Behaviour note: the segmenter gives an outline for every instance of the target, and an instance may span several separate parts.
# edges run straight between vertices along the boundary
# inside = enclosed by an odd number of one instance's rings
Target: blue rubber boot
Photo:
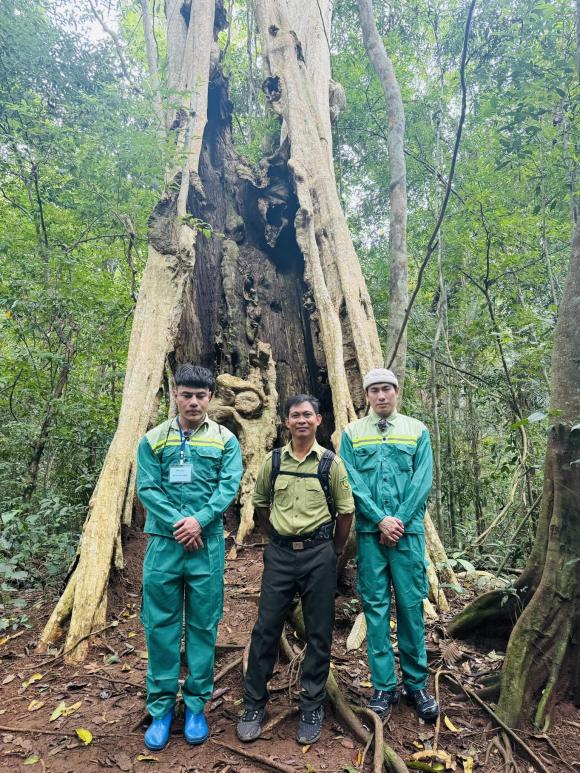
[[[209,737],[209,731],[205,715],[201,712],[194,714],[191,710],[186,707],[185,710],[184,736],[187,743],[194,745],[202,744]]]
[[[173,709],[161,717],[153,718],[151,723],[144,735],[144,741],[145,745],[149,750],[158,751],[163,749],[168,743],[170,734],[171,726],[174,716],[174,711]]]

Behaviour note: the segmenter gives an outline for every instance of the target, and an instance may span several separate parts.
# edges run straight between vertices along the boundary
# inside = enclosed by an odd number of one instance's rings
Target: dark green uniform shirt
[[[387,419],[386,429],[382,431],[378,428],[379,416],[372,411],[369,415],[349,424],[343,432],[340,452],[347,468],[356,503],[356,529],[361,532],[375,532],[379,522],[388,515],[399,518],[405,526],[405,534],[424,534],[423,518],[432,484],[432,454],[428,429],[419,420],[394,412]]]
[[[185,446],[185,462],[192,463],[192,475],[190,483],[169,483],[169,467],[179,464],[181,445],[180,434],[176,419],[168,420],[149,431],[141,441],[138,450],[137,493],[147,512],[145,533],[173,537],[174,523],[185,517],[195,517],[200,524],[205,536],[219,534],[223,529],[222,514],[232,503],[238,490],[242,474],[242,460],[239,442],[230,430],[207,417],[191,434]]]

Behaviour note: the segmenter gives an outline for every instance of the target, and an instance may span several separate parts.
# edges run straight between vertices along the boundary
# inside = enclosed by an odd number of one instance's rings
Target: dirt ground
[[[65,666],[60,656],[35,653],[35,643],[56,598],[31,592],[28,612],[31,626],[0,634],[0,771],[44,770],[53,773],[82,773],[104,769],[157,773],[168,771],[179,773],[250,773],[274,769],[278,762],[299,773],[373,771],[372,747],[365,756],[363,744],[335,719],[331,706],[327,706],[322,739],[311,747],[300,747],[295,740],[296,716],[287,717],[256,743],[241,747],[233,729],[241,707],[242,673],[240,660],[255,620],[262,565],[260,543],[234,550],[231,536],[227,541],[226,591],[224,617],[219,629],[214,700],[207,708],[212,737],[201,747],[189,747],[183,739],[181,706],[167,748],[161,752],[148,752],[141,741],[146,724],[144,686],[147,658],[139,617],[141,566],[145,536],[135,531],[126,546],[126,569],[114,578],[108,612],[109,628],[93,638],[88,662],[76,667]],[[403,701],[396,706],[385,728],[385,740],[408,762],[413,754],[438,749],[440,758],[418,756],[424,770],[529,771],[541,770],[518,745],[507,751],[488,714],[442,675],[432,678],[429,689],[436,690],[443,710],[439,726],[424,724]],[[333,649],[333,671],[350,702],[363,705],[371,694],[365,645],[348,653],[344,643],[360,608],[353,592],[354,568],[336,601],[337,619]],[[428,625],[428,646],[431,670],[451,672],[465,687],[478,687],[501,666],[503,653],[493,650],[478,651],[471,645],[446,638],[443,620]],[[580,712],[571,703],[561,703],[554,709],[548,735],[536,738],[531,731],[517,731],[548,771],[580,770]],[[273,720],[297,702],[292,670],[282,657],[271,685],[269,719]],[[264,763],[241,756],[239,749],[267,758]],[[298,648],[302,645],[289,631],[288,640]]]

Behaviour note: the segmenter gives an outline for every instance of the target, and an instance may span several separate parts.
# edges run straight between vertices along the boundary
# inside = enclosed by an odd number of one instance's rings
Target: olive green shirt
[[[253,497],[253,505],[258,508],[270,508],[270,521],[274,529],[281,535],[288,536],[309,533],[330,520],[330,515],[325,495],[319,480],[312,478],[301,478],[292,476],[278,475],[275,482],[273,503],[270,502],[271,475],[272,465],[271,452],[266,456],[259,472]],[[335,455],[329,474],[330,488],[337,515],[345,515],[354,513],[354,499],[344,463]],[[283,447],[281,454],[281,470],[293,472],[316,474],[320,459],[325,449],[315,441],[313,446],[303,460],[297,459],[292,450],[291,442]]]

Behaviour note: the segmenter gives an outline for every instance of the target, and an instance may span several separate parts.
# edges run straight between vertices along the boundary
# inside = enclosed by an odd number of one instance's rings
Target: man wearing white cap
[[[406,695],[414,705],[419,717],[433,721],[439,714],[438,703],[425,689],[428,675],[423,614],[423,600],[427,593],[423,518],[432,483],[432,454],[428,430],[422,422],[397,412],[398,380],[393,372],[384,368],[371,369],[362,382],[371,408],[368,415],[348,425],[342,435],[340,454],[346,465],[356,504],[356,522],[358,553],[358,586],[367,623],[367,651],[374,691],[369,707],[380,715],[386,715],[398,700],[394,655],[390,640],[391,582],[396,597],[399,659]]]

